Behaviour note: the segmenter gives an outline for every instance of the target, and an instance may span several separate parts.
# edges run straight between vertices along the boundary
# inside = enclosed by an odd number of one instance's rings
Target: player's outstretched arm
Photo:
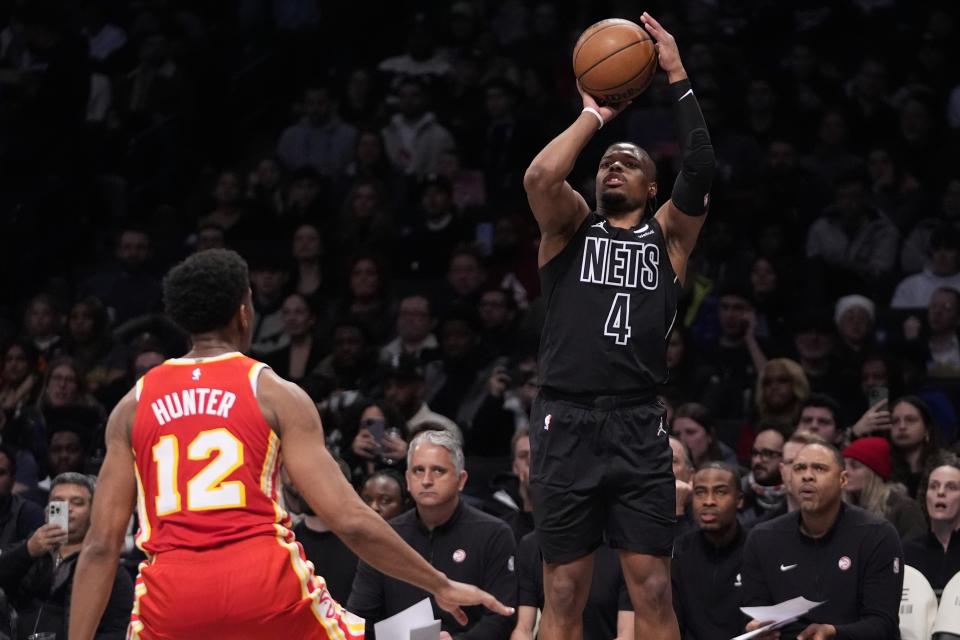
[[[655,40],[660,66],[667,74],[682,154],[681,172],[676,178],[671,198],[661,207],[656,216],[664,232],[671,263],[677,276],[683,281],[688,258],[694,247],[705,220],[708,206],[708,196],[712,183],[715,167],[715,156],[706,124],[682,63],[675,39],[658,21],[645,12],[641,18],[644,27]]]
[[[381,572],[413,584],[433,594],[439,606],[448,611],[463,625],[468,621],[460,607],[481,604],[500,615],[512,615],[513,609],[502,604],[489,594],[474,586],[452,581],[432,566],[400,538],[384,520],[364,503],[346,480],[325,446],[321,422],[315,406],[305,392],[295,385],[281,379],[269,369],[260,374],[258,397],[265,416],[281,437],[281,458],[293,482],[312,509],[360,558]]]
[[[589,207],[582,196],[573,189],[566,180],[582,150],[600,127],[618,114],[627,104],[601,106],[578,86],[583,102],[584,110],[570,126],[550,142],[532,161],[524,175],[524,185],[530,206],[541,232],[541,238],[539,262],[541,267],[563,249],[589,212]]]
[[[106,455],[98,479],[92,508],[91,525],[85,538],[78,562],[72,590],[68,637],[72,640],[88,640],[93,638],[112,590],[126,529],[135,505],[136,489],[134,471],[134,461],[129,434],[129,430],[136,407],[135,392],[131,391],[120,401],[111,414],[106,427]]]

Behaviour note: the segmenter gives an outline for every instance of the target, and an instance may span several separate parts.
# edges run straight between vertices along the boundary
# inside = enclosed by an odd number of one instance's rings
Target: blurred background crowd
[[[5,491],[44,505],[51,477],[68,470],[95,473],[102,458],[104,418],[122,395],[150,367],[187,351],[186,337],[162,313],[160,282],[168,267],[194,251],[214,247],[236,248],[249,262],[257,318],[252,353],[307,390],[322,413],[328,443],[359,487],[378,468],[403,469],[407,442],[421,423],[439,423],[462,437],[469,479],[463,495],[483,506],[512,474],[514,435],[524,428],[537,385],[536,352],[543,311],[537,272],[537,229],[523,194],[522,174],[535,153],[580,112],[569,57],[581,29],[601,18],[653,13],[675,36],[711,133],[718,161],[709,219],[691,261],[678,320],[666,350],[671,374],[660,395],[695,465],[722,458],[752,470],[755,435],[772,430],[789,439],[808,403],[829,408],[835,425],[815,429],[840,446],[871,433],[889,439],[893,479],[915,500],[927,457],[954,447],[960,424],[960,67],[960,13],[954,3],[862,0],[624,2],[477,0],[437,3],[371,0],[360,5],[302,0],[185,1],[181,0],[6,0],[0,4],[0,431],[12,481]],[[660,193],[669,193],[680,159],[662,73],[652,87],[589,144],[569,181],[592,203],[596,162],[606,145],[624,138],[641,144],[658,163]]]

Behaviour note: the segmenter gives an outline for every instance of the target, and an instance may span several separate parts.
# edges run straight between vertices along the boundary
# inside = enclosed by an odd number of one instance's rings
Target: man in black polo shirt
[[[457,437],[446,431],[426,430],[415,436],[408,447],[406,481],[417,507],[392,519],[390,523],[400,537],[438,569],[453,579],[480,587],[513,606],[516,600],[515,543],[511,530],[503,521],[466,504],[460,497],[466,478],[462,448]],[[435,618],[442,621],[440,640],[450,640],[455,633],[457,640],[507,640],[515,623],[515,616],[487,615],[482,607],[463,607],[469,622],[463,627],[447,612],[440,609],[428,592],[383,574],[361,560],[347,605],[349,610],[366,619],[366,640],[375,640],[374,624],[393,615],[426,598],[431,597]]]
[[[794,460],[791,477],[791,488],[799,503],[798,511],[757,525],[750,533],[743,554],[742,574],[743,604],[747,606],[768,606],[800,596],[822,604],[780,631],[780,637],[804,640],[894,640],[899,638],[898,615],[903,583],[903,553],[896,530],[884,519],[842,502],[841,493],[847,482],[843,457],[836,448],[822,443],[802,447]],[[754,620],[747,625],[747,630],[758,628],[766,621]],[[776,631],[763,637],[776,638]]]
[[[693,480],[693,512],[700,529],[690,531],[677,541],[672,565],[673,602],[683,639],[688,640],[711,640],[717,638],[725,639],[738,635],[742,632],[747,619],[739,610],[742,584],[741,572],[741,559],[746,536],[737,518],[738,508],[742,505],[741,476],[736,468],[722,462],[710,462],[695,473]]]

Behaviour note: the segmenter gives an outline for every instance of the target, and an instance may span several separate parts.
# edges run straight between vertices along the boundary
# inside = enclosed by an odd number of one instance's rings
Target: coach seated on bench
[[[390,524],[404,540],[439,570],[453,579],[475,585],[489,592],[509,607],[516,604],[517,580],[514,570],[516,546],[511,530],[503,521],[466,504],[460,496],[467,477],[460,441],[448,431],[427,430],[414,437],[408,449],[406,481],[416,507],[391,520]],[[385,575],[361,560],[358,567],[347,609],[367,620],[366,640],[375,640],[374,624],[430,596],[427,592]],[[508,640],[516,618],[487,613],[482,607],[464,607],[469,622],[464,628],[431,599],[435,618],[442,621],[440,640],[449,640],[455,635],[458,640]]]
[[[801,448],[794,459],[790,477],[790,491],[796,496],[799,510],[759,524],[748,535],[742,559],[742,606],[768,606],[801,596],[822,604],[781,630],[759,635],[759,640],[771,640],[776,637],[804,640],[828,640],[832,638],[895,640],[899,638],[898,615],[903,586],[903,554],[899,537],[893,526],[883,518],[843,502],[841,495],[848,482],[844,459],[836,448],[827,444],[810,444]],[[745,627],[748,631],[763,627],[767,621],[755,619]]]

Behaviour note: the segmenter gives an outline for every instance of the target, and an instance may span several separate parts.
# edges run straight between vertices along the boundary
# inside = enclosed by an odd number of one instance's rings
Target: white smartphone
[[[46,507],[46,519],[48,523],[52,523],[61,527],[64,531],[68,531],[68,520],[69,516],[68,505],[67,501],[50,501]]]

